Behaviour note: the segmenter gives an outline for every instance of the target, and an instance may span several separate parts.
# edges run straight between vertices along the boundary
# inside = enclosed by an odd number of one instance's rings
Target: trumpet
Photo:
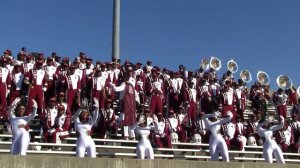
[[[209,63],[210,67],[216,71],[220,70],[221,66],[221,60],[215,57],[211,57],[210,62]]]
[[[279,75],[276,80],[278,86],[281,88],[285,90],[291,88],[292,86],[292,82],[288,76],[284,75]]]
[[[257,76],[257,81],[262,85],[268,85],[270,81],[270,79],[267,73],[263,71],[258,71]]]
[[[201,60],[200,67],[201,68],[205,71],[209,69],[209,63],[207,59],[205,58]]]
[[[240,73],[240,78],[241,78],[243,82],[247,83],[251,82],[252,78],[250,71],[246,69],[243,69]]]
[[[238,70],[238,64],[232,59],[228,61],[227,64],[227,69],[233,73],[236,73]]]

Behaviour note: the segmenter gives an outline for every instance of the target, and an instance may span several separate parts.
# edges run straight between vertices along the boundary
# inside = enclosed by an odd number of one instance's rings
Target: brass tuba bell
[[[214,69],[216,71],[220,70],[221,66],[221,60],[215,57],[211,57],[210,62],[209,61],[210,68]]]
[[[233,73],[236,73],[238,70],[238,64],[232,59],[228,61],[227,64],[227,69]]]
[[[262,85],[268,85],[270,81],[270,79],[267,73],[263,71],[258,71],[257,76],[257,81]]]
[[[252,81],[252,77],[250,71],[246,69],[243,69],[240,73],[240,78],[241,78],[243,82],[248,83]]]
[[[284,75],[279,75],[276,80],[278,86],[281,88],[285,90],[291,88],[292,86],[292,82],[288,76]]]

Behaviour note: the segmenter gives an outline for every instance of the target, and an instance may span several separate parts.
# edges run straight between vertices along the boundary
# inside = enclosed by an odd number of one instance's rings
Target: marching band
[[[72,63],[68,57],[62,59],[55,53],[46,59],[43,54],[30,53],[22,49],[15,60],[10,50],[6,50],[0,60],[0,117],[3,122],[10,121],[12,128],[14,139],[19,135],[20,130],[27,136],[26,129],[33,115],[32,111],[36,112],[42,124],[43,136],[43,141],[57,143],[69,136],[69,132],[75,123],[75,129],[78,133],[77,149],[77,156],[84,157],[84,151],[88,150],[88,156],[95,157],[94,141],[90,138],[94,137],[107,138],[108,133],[116,134],[121,130],[124,139],[134,139],[142,138],[138,146],[139,158],[145,158],[143,144],[147,144],[147,150],[151,151],[148,140],[158,147],[171,148],[173,142],[205,142],[210,144],[211,159],[217,161],[220,153],[225,161],[229,162],[228,149],[235,149],[243,151],[245,145],[263,145],[264,156],[267,162],[271,162],[269,148],[276,149],[280,164],[285,162],[281,155],[281,149],[285,152],[299,152],[299,135],[300,129],[297,96],[300,90],[294,87],[290,78],[285,75],[281,75],[276,79],[279,89],[270,96],[269,89],[270,78],[265,71],[258,71],[256,81],[249,90],[245,85],[253,80],[250,71],[246,69],[240,71],[240,79],[235,80],[232,75],[238,72],[238,64],[232,59],[227,62],[227,70],[220,79],[217,74],[222,64],[220,59],[213,57],[209,60],[203,59],[197,72],[189,71],[181,64],[177,72],[165,68],[161,70],[159,66],[153,66],[150,60],[143,68],[140,62],[134,64],[126,60],[122,66],[119,60],[112,62],[98,62],[93,66],[93,60],[81,52]],[[268,130],[275,130],[271,126],[259,124],[259,120],[268,120],[271,116],[267,108],[268,103],[272,103],[276,106],[277,119],[283,126],[277,129],[273,137]],[[12,146],[12,154],[18,154],[25,155],[29,140],[26,139],[21,149],[17,148],[22,142],[14,142]],[[96,108],[90,116],[89,114],[90,109],[82,108],[83,104],[91,105],[94,101]],[[244,113],[250,100],[253,114],[247,117]],[[286,105],[293,105],[293,112],[290,119]],[[16,128],[13,124],[23,117],[21,127]],[[113,107],[114,103],[119,103],[120,109]],[[146,158],[153,159],[153,155],[149,154]],[[18,112],[24,107],[24,112]],[[140,123],[136,120],[142,117]],[[274,147],[274,143],[281,147]]]

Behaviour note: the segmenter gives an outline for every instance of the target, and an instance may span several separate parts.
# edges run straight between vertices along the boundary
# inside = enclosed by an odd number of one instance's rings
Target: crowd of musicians
[[[218,111],[218,118],[226,118],[229,111],[232,115],[232,119],[228,122],[221,125],[220,133],[224,139],[229,148],[243,151],[245,145],[263,145],[264,139],[258,134],[257,127],[260,120],[266,120],[270,118],[268,103],[274,104],[277,113],[272,124],[284,122],[283,128],[275,132],[273,137],[280,146],[283,152],[299,152],[300,140],[299,106],[297,91],[293,86],[287,89],[280,88],[271,94],[269,85],[256,81],[249,89],[244,79],[234,80],[232,70],[227,70],[223,75],[219,76],[215,67],[206,68],[202,65],[196,72],[187,70],[182,64],[175,70],[153,66],[151,60],[145,63],[125,61],[115,60],[108,62],[101,60],[93,60],[81,51],[74,60],[67,57],[62,58],[54,52],[48,57],[41,53],[29,53],[24,47],[14,57],[10,50],[4,51],[0,61],[0,114],[2,122],[6,125],[8,130],[12,129],[9,122],[13,113],[10,109],[14,106],[18,107],[23,105],[24,116],[32,115],[36,108],[36,118],[40,119],[43,141],[48,142],[58,143],[65,138],[70,136],[70,132],[76,127],[74,116],[78,110],[85,108],[91,111],[88,107],[97,104],[97,114],[81,112],[82,121],[94,118],[95,122],[88,133],[91,137],[100,138],[114,138],[118,133],[122,133],[122,138],[130,140],[139,138],[136,134],[137,123],[142,118],[146,125],[152,128],[149,136],[152,146],[163,148],[172,148],[172,142],[209,143],[209,138],[212,133],[206,126],[203,116]],[[243,113],[251,101],[250,111],[254,114],[247,115]],[[28,122],[21,127],[29,131]],[[291,111],[286,110],[288,105],[293,107]],[[283,117],[282,122],[279,116]]]

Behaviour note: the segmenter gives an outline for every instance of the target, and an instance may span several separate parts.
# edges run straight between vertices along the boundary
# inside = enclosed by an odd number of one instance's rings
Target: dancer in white
[[[154,159],[154,152],[148,137],[149,137],[150,131],[150,130],[156,128],[154,127],[147,126],[147,122],[145,117],[144,115],[140,115],[138,125],[135,129],[135,133],[136,135],[139,139],[136,149],[137,159],[145,159],[145,155],[147,159]]]
[[[27,116],[24,116],[25,112],[25,106],[19,103],[20,102],[20,98],[16,98],[12,104],[8,112],[9,114],[10,120],[10,124],[12,127],[12,139],[13,139],[11,147],[11,154],[14,155],[26,155],[30,140],[30,138],[28,130],[29,129],[28,124],[34,117],[36,115],[37,109],[37,103],[34,99],[33,102],[33,109],[32,113]]]
[[[281,120],[279,125],[275,125],[271,126],[271,121],[267,120],[263,121],[261,120],[257,127],[258,133],[261,137],[265,138],[265,140],[263,146],[263,156],[265,160],[269,163],[273,163],[273,153],[275,157],[277,162],[284,164],[285,164],[285,160],[284,160],[282,152],[280,148],[276,142],[273,138],[273,132],[282,129],[284,126],[284,120],[283,116],[280,116],[280,120]]]
[[[99,115],[99,104],[98,99],[94,99],[94,109],[91,115],[93,116],[90,116],[89,108],[81,108],[77,110],[73,117],[74,122],[76,131],[77,131],[76,151],[76,156],[80,157],[84,157],[86,151],[88,157],[92,157],[95,158],[96,156],[96,149],[95,144],[91,136],[91,129],[92,127],[96,122]]]
[[[218,161],[219,159],[219,153],[221,154],[222,158],[223,161],[228,162],[229,162],[229,157],[228,148],[224,139],[220,133],[220,131],[221,125],[226,123],[230,122],[233,116],[231,112],[229,111],[228,110],[227,115],[228,117],[220,120],[216,119],[219,114],[218,112],[214,112],[213,114],[205,114],[202,118],[204,119],[206,126],[207,129],[210,130],[211,134],[209,140],[209,148],[212,162],[213,161]]]

